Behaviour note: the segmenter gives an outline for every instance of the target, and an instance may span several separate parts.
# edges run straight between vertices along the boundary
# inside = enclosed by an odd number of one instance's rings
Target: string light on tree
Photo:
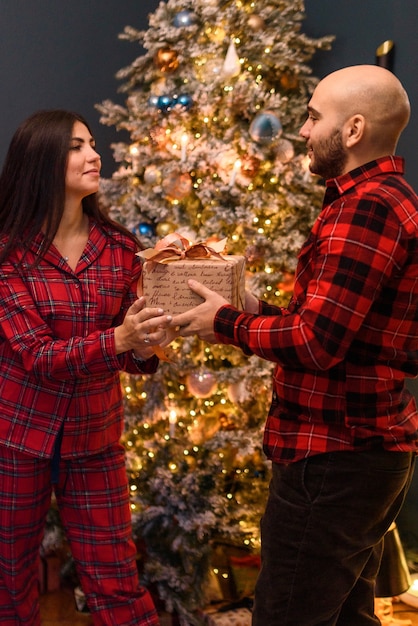
[[[110,179],[101,180],[101,192],[112,217],[140,236],[150,248],[169,232],[186,233],[190,241],[227,238],[227,253],[246,255],[248,289],[272,303],[285,305],[290,295],[297,254],[321,205],[323,190],[302,164],[305,147],[298,134],[301,120],[305,118],[307,100],[317,81],[308,67],[313,51],[329,47],[332,38],[312,39],[303,32],[303,0],[228,1],[204,0],[182,3],[178,0],[161,1],[150,18],[147,32],[128,26],[121,37],[141,47],[141,55],[119,73],[126,100],[124,106],[107,101],[98,106],[103,123],[128,131],[131,141],[115,144],[115,163],[120,164]],[[178,339],[172,345],[173,361],[163,361],[153,377],[130,377],[125,387],[127,468],[130,477],[134,532],[144,541],[148,557],[143,564],[143,580],[158,589],[162,603],[184,623],[199,623],[195,609],[204,603],[209,563],[216,538],[223,536],[248,549],[259,549],[258,523],[263,508],[269,475],[261,447],[261,432],[270,399],[271,364],[226,345],[207,346],[195,337]]]

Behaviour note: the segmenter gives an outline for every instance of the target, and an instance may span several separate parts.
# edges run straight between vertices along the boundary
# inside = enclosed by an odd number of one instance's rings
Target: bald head
[[[374,150],[378,152],[377,156],[394,153],[399,137],[409,120],[410,112],[410,106],[407,94],[399,80],[395,77],[393,73],[381,67],[373,65],[360,65],[347,67],[330,74],[319,83],[315,92],[321,99],[326,98],[338,112],[340,122],[344,123],[349,118],[357,114],[363,116],[365,121],[365,132],[362,138],[362,148]]]

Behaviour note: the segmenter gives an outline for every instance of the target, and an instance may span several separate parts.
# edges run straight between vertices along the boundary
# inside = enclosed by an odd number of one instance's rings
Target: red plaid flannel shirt
[[[140,259],[135,255],[134,244],[127,237],[108,227],[104,228],[91,222],[89,241],[74,273],[52,245],[37,268],[26,268],[35,259],[39,249],[40,238],[33,245],[22,268],[16,265],[21,253],[15,252],[0,267],[0,443],[34,455],[47,457],[51,455],[58,431],[64,425],[62,452],[63,458],[98,452],[119,439],[123,426],[123,409],[119,375],[120,370],[150,373],[156,370],[158,360],[153,358],[139,365],[129,352],[116,356],[113,328],[121,322],[128,308],[136,299],[136,288],[141,269]]]
[[[418,415],[414,399],[404,387],[404,378],[418,375],[418,197],[403,178],[403,160],[398,157],[385,157],[328,182],[322,210],[299,256],[293,298],[285,310],[260,302],[260,314],[253,315],[238,311],[229,306],[222,307],[215,318],[215,331],[220,341],[238,346],[247,354],[255,354],[276,364],[273,379],[273,398],[265,429],[264,448],[269,458],[276,462],[292,462],[313,454],[332,451],[363,449],[376,445],[395,451],[417,450]]]

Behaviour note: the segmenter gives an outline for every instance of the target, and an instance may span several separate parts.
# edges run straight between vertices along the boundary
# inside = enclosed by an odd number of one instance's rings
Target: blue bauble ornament
[[[134,234],[142,236],[151,237],[155,235],[155,228],[153,224],[145,222],[141,223],[139,223],[133,230]]]
[[[274,144],[280,137],[282,133],[282,125],[278,117],[274,114],[270,112],[262,112],[255,117],[250,126],[249,133],[252,139],[257,143],[265,146]]]
[[[173,20],[174,26],[179,27],[187,27],[193,25],[196,21],[196,15],[192,11],[188,10],[183,10],[176,14]]]
[[[157,106],[157,108],[161,110],[162,112],[166,112],[170,110],[172,107],[174,103],[172,96],[165,94],[167,95],[162,95],[158,97]]]
[[[176,105],[179,105],[186,110],[188,110],[192,107],[193,103],[193,99],[191,95],[187,94],[181,94],[177,96],[176,101]]]
[[[159,96],[155,95],[151,95],[148,100],[148,104],[150,107],[157,108],[158,106]]]

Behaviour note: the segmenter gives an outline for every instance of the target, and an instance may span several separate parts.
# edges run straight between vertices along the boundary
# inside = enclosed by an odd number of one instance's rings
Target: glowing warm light
[[[129,149],[131,160],[133,170],[137,169],[137,168],[139,164],[139,149],[137,145],[131,145]]]
[[[187,147],[189,140],[188,134],[187,133],[183,133],[181,137],[181,161],[183,164],[186,160],[187,154]]]
[[[171,410],[170,410],[168,419],[169,421],[169,434],[171,438],[174,437],[176,424],[177,424],[177,415],[176,411],[173,409]]]
[[[234,164],[229,183],[229,186],[232,187],[235,185],[237,175],[242,163],[240,159],[237,159]]]

